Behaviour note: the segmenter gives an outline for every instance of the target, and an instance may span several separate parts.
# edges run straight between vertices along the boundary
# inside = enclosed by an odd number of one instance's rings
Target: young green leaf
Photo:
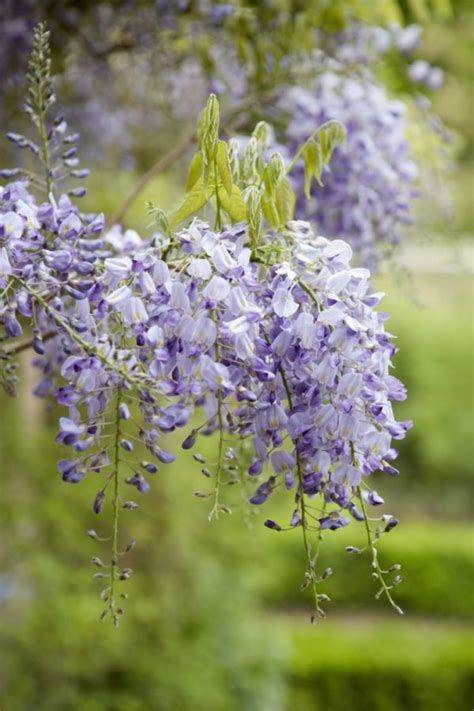
[[[346,136],[346,132],[343,124],[338,121],[328,121],[319,128],[317,132],[317,136],[321,149],[321,153],[323,165],[325,168],[329,163],[334,149],[344,141]]]
[[[172,238],[169,222],[165,213],[162,209],[155,207],[152,202],[147,202],[147,207],[149,214],[153,217],[158,228],[161,232],[165,234],[168,238]]]
[[[217,145],[216,160],[217,169],[222,182],[227,193],[230,197],[232,195],[233,183],[228,156],[227,145],[223,140],[219,140]]]
[[[296,199],[290,180],[285,176],[277,185],[276,198],[276,207],[279,218],[279,226],[281,226],[293,219]]]
[[[233,222],[241,222],[247,220],[247,208],[241,192],[237,185],[233,185],[232,190],[230,195],[223,186],[219,186],[218,193],[221,207],[225,210]]]
[[[262,220],[263,216],[262,211],[262,197],[260,189],[255,186],[250,186],[245,192],[244,197],[247,209],[249,228],[249,233],[251,241],[254,246],[258,245],[262,229]]]
[[[215,158],[217,150],[220,120],[219,111],[219,104],[216,95],[210,93],[206,106],[201,115],[198,131],[199,143],[202,152],[205,165],[209,166]]]
[[[261,203],[263,213],[266,219],[272,228],[277,228],[280,224],[280,218],[276,206],[274,197],[267,194],[262,196]]]
[[[256,124],[254,131],[253,129],[252,135],[264,148],[268,148],[270,144],[271,136],[271,129],[268,123],[264,121],[261,121]]]
[[[275,152],[271,157],[268,163],[263,170],[263,179],[267,193],[271,196],[274,196],[279,182],[284,178],[286,171],[283,159],[281,155]]]
[[[315,178],[319,185],[322,185],[321,179],[321,175],[323,164],[321,153],[321,146],[314,139],[310,139],[306,144],[303,151],[304,165],[304,189],[306,198],[309,199],[310,195],[311,184],[312,178]]]
[[[189,168],[187,178],[186,187],[187,193],[191,190],[201,176],[203,171],[203,163],[202,154],[203,153],[199,152],[194,155]]]
[[[185,197],[182,203],[173,214],[170,223],[170,227],[173,227],[191,216],[203,207],[204,207],[214,192],[215,192],[215,188],[211,184],[209,187],[205,186],[202,176],[197,182],[189,193]]]

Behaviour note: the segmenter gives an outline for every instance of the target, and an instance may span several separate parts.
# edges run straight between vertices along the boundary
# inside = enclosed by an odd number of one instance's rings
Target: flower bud
[[[105,492],[101,489],[97,494],[94,500],[93,507],[93,509],[94,513],[99,514],[101,513],[105,500]]]

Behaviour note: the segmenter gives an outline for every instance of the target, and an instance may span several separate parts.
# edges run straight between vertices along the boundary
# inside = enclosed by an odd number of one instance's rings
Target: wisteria
[[[342,77],[332,72],[327,72],[319,78],[312,93],[296,88],[289,92],[287,100],[293,115],[288,130],[289,146],[294,146],[310,135],[315,126],[330,118],[343,119],[348,131],[346,144],[336,151],[329,170],[322,177],[320,186],[314,188],[314,198],[308,202],[303,193],[303,174],[301,169],[295,178],[300,210],[312,220],[323,233],[349,241],[358,255],[359,262],[373,269],[385,252],[400,241],[402,230],[412,219],[412,203],[416,193],[415,182],[418,172],[417,165],[410,153],[406,137],[405,107],[400,101],[388,99],[385,89],[369,80]]]
[[[409,142],[410,124],[407,105],[399,99],[392,98],[376,76],[377,62],[390,50],[410,55],[419,42],[421,30],[416,24],[402,30],[396,27],[387,29],[367,27],[356,23],[340,35],[322,37],[323,51],[319,58],[324,70],[306,87],[292,87],[281,95],[280,106],[290,117],[283,144],[291,158],[298,145],[307,139],[320,124],[330,119],[342,120],[347,130],[347,141],[336,149],[329,168],[314,187],[310,199],[306,188],[302,169],[295,171],[293,182],[298,199],[299,214],[314,222],[319,230],[329,237],[341,238],[349,242],[355,251],[358,263],[373,269],[401,240],[414,217],[414,202],[423,187],[419,161]],[[438,89],[442,82],[442,70],[418,59],[407,68],[408,76],[412,81],[426,84],[432,89]]]
[[[255,485],[248,503],[271,514],[272,495],[279,490],[288,502],[287,520],[265,519],[265,526],[274,531],[301,530],[306,559],[304,586],[312,590],[315,618],[324,616],[322,604],[329,599],[319,588],[331,571],[319,571],[318,556],[323,534],[359,520],[364,526],[378,589],[400,613],[391,592],[402,578],[390,579],[398,564],[384,571],[378,561],[378,539],[399,523],[392,514],[368,515],[368,508],[384,505],[383,498],[369,485],[372,472],[398,475],[392,441],[402,439],[412,423],[396,421],[391,402],[406,399],[406,389],[390,371],[396,349],[384,325],[388,315],[376,310],[384,294],[372,292],[369,270],[352,266],[352,248],[346,241],[316,236],[308,222],[299,220],[289,176],[304,156],[307,183],[321,175],[346,136],[342,123],[327,120],[296,152],[288,169],[278,153],[267,158],[269,126],[259,123],[243,152],[219,139],[219,106],[211,94],[199,124],[199,149],[191,165],[185,199],[171,216],[151,206],[158,230],[148,238],[117,226],[105,232],[103,215],[84,215],[74,201],[84,189],[62,190],[62,181],[87,175],[78,163],[75,134],[69,134],[63,117],[48,119],[54,101],[47,32],[39,25],[29,71],[29,112],[39,133],[39,144],[13,133],[9,139],[41,160],[42,173],[7,168],[1,175],[10,180],[0,191],[0,315],[3,328],[2,381],[13,391],[15,344],[31,337],[35,364],[43,375],[35,394],[53,399],[59,408],[56,442],[64,448],[57,465],[62,480],[75,485],[90,476],[97,486],[92,508],[96,514],[111,510],[112,528],[110,538],[88,530],[88,536],[111,547],[108,560],[93,556],[97,578],[104,580],[102,617],[109,616],[116,626],[122,613],[123,584],[132,574],[121,558],[133,548],[134,540],[121,547],[119,524],[121,515],[138,508],[158,469],[175,461],[166,435],[182,428],[182,448],[193,450],[195,463],[211,486],[195,495],[210,502],[210,520],[231,512],[226,485],[242,479]],[[197,450],[200,437],[213,435],[216,454],[210,462]],[[206,209],[215,213],[213,226],[199,214]],[[241,445],[253,453],[249,462]]]

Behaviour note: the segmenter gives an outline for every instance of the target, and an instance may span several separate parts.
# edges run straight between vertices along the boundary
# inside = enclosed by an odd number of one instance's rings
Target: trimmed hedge
[[[402,522],[399,528],[382,537],[379,544],[381,565],[401,564],[404,581],[395,591],[395,597],[406,613],[450,617],[471,617],[473,612],[472,582],[474,578],[474,565],[472,553],[473,527],[427,520],[419,523]],[[320,569],[331,567],[335,573],[320,588],[333,599],[327,606],[328,613],[353,607],[382,611],[389,609],[383,599],[376,602],[373,597],[378,587],[371,577],[370,557],[368,552],[361,555],[348,554],[345,550],[346,545],[364,546],[364,537],[360,525],[354,523],[346,529],[326,533],[321,550]],[[265,547],[267,564],[263,570],[256,570],[266,601],[276,605],[304,605],[309,598],[300,592],[299,583],[302,579],[305,563],[300,530],[286,533],[269,532]]]
[[[293,650],[290,671],[293,693],[291,707],[303,711],[402,711],[446,711],[451,708],[468,709],[472,707],[474,672],[472,648],[472,637],[467,630],[457,625],[434,624],[425,620],[415,622],[397,619],[392,621],[368,618],[360,625],[351,620],[325,621],[315,628],[290,621]]]

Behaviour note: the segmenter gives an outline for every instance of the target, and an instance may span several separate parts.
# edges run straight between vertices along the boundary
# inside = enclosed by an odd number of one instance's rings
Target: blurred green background
[[[239,492],[228,489],[228,501],[235,513],[211,524],[207,520],[208,503],[191,495],[205,486],[189,455],[183,454],[175,464],[161,468],[139,512],[123,512],[121,528],[123,542],[133,536],[138,542],[129,560],[136,573],[128,584],[127,610],[119,631],[100,621],[99,583],[88,578],[88,559],[100,553],[100,545],[86,536],[85,529],[102,527],[90,510],[96,487],[92,477],[78,487],[62,485],[56,466],[59,447],[54,445],[55,412],[46,413],[29,395],[35,378],[25,357],[21,372],[23,383],[16,401],[1,397],[0,465],[2,472],[0,568],[0,710],[5,711],[293,711],[400,711],[441,711],[473,708],[473,643],[472,630],[473,536],[471,486],[473,454],[473,327],[472,236],[473,230],[472,15],[465,4],[454,19],[429,24],[423,55],[447,70],[446,85],[436,98],[436,109],[457,134],[459,166],[449,177],[454,201],[454,218],[440,218],[435,228],[415,230],[399,264],[389,263],[376,285],[388,293],[384,306],[392,316],[389,327],[399,338],[395,374],[408,385],[410,398],[398,408],[398,415],[415,419],[415,427],[400,447],[400,478],[377,481],[376,487],[391,504],[387,510],[401,519],[401,525],[381,542],[382,562],[401,563],[404,580],[396,596],[406,615],[398,618],[375,594],[368,557],[346,555],[344,545],[363,545],[363,529],[355,524],[325,536],[321,561],[335,570],[325,589],[333,601],[327,605],[328,619],[313,626],[309,624],[310,600],[300,589],[305,560],[298,531],[280,535],[261,526],[268,512],[251,514]],[[138,176],[103,171],[94,177],[95,191],[110,209],[116,207]],[[130,212],[129,223],[146,225],[143,203],[148,196],[166,207],[178,193],[169,175],[156,179]],[[430,205],[427,201],[419,206],[421,225]]]

